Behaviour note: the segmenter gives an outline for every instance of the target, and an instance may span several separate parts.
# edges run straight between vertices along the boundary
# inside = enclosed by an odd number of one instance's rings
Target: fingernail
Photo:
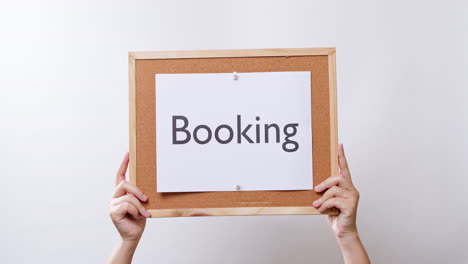
[[[144,194],[142,196],[142,200],[145,201],[149,198]]]
[[[321,202],[319,198],[318,200],[314,201],[313,204],[316,208],[320,203]]]
[[[147,217],[151,217],[151,215],[149,211],[147,209],[146,211],[146,215]]]
[[[320,183],[319,186],[318,184],[315,188],[316,191],[320,191],[321,187]]]

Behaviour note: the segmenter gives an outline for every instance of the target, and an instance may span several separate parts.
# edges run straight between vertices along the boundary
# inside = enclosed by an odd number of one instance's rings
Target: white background
[[[1,214],[0,259],[5,263],[103,263],[117,240],[117,234],[108,217],[108,201],[113,189],[115,171],[128,146],[128,108],[127,51],[203,49],[280,48],[337,46],[339,137],[345,144],[355,184],[362,194],[358,216],[360,233],[374,263],[467,263],[468,259],[468,171],[468,80],[467,1],[279,1],[58,1],[2,1],[0,5],[0,118]],[[136,263],[313,263],[313,257],[321,258],[314,263],[341,263],[341,258],[334,238],[322,216],[269,216],[160,219],[151,219],[135,256]]]
[[[234,80],[234,73],[188,74],[156,74],[156,140],[157,192],[229,191],[235,191],[238,185],[241,191],[270,190],[296,190],[313,189],[311,111],[311,71],[307,72],[273,72],[235,73],[238,79]],[[179,115],[186,117],[187,121],[180,120],[175,123],[178,128],[186,126],[185,130],[191,135],[188,142],[184,144],[173,144],[173,117]],[[217,127],[223,124],[231,128],[231,141],[226,144],[220,144],[215,137]],[[200,125],[209,126],[211,133],[211,140],[205,144],[200,144],[195,141],[195,136],[204,142],[208,137],[207,129],[193,130]],[[276,124],[279,128],[277,132],[273,128],[269,132],[269,143],[265,142],[265,124]],[[226,127],[219,130],[220,140],[227,140],[230,136],[228,131]],[[184,140],[188,137],[185,132],[175,131],[178,141]],[[291,141],[297,142],[298,148],[292,152],[283,151],[283,143],[290,150],[294,148]],[[246,128],[245,135],[252,140],[250,144],[242,134]],[[259,143],[255,142],[258,125]],[[239,129],[237,122],[238,115],[240,119]],[[276,142],[277,134],[280,141]]]

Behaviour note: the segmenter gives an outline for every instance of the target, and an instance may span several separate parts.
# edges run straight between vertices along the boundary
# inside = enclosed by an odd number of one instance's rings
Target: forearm
[[[355,233],[349,234],[337,238],[345,264],[370,264],[370,261],[366,251],[361,241],[357,232]]]
[[[130,264],[132,261],[133,256],[135,251],[138,244],[138,241],[128,241],[120,240],[114,249],[111,256],[108,261],[108,264]]]

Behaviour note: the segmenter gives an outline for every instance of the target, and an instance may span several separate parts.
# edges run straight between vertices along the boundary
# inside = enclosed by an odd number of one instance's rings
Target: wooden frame
[[[336,83],[336,65],[335,48],[299,48],[297,49],[255,49],[233,50],[210,50],[176,51],[138,52],[129,52],[129,117],[130,167],[129,171],[130,177],[130,182],[135,185],[137,177],[136,172],[137,149],[136,142],[136,107],[135,103],[136,97],[136,75],[135,70],[136,60],[157,59],[209,58],[244,57],[273,57],[278,56],[282,57],[303,56],[328,56],[329,94],[330,120],[330,151],[331,155],[330,160],[331,176],[338,175],[337,145],[338,147],[337,122]],[[217,208],[159,209],[149,210],[152,217],[200,216],[253,215],[273,215],[296,214],[302,215],[317,214],[321,214],[318,210],[311,206],[302,206],[300,207],[239,207]],[[326,214],[337,214],[337,210],[330,210]]]

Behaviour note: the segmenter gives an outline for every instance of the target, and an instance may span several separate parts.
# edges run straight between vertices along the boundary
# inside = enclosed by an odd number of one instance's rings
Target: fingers
[[[126,215],[129,214],[134,218],[139,220],[142,216],[139,213],[138,209],[132,204],[128,202],[125,202],[118,204],[111,207],[110,214],[111,218],[115,221],[119,221],[124,218],[128,216]]]
[[[135,186],[131,184],[126,181],[121,181],[115,190],[113,197],[113,198],[117,198],[122,196],[128,193],[132,194],[141,201],[144,202],[148,199],[146,195],[139,189]]]
[[[147,201],[147,196],[140,190],[135,186],[129,183],[125,179],[125,175],[128,167],[129,161],[129,153],[127,152],[124,156],[116,175],[116,188],[113,195],[113,199],[111,202],[111,207],[110,214],[111,218],[115,221],[119,221],[126,217],[129,213],[134,219],[140,219],[143,217],[151,217],[150,213],[145,209],[141,203]]]
[[[133,217],[133,218],[138,219],[142,217],[139,213],[138,208],[132,204],[130,203],[123,203],[119,205],[118,205],[121,209],[121,210],[125,211]]]
[[[137,214],[139,211],[139,214],[146,217],[150,217],[150,216],[149,212],[145,209],[139,200],[132,194],[128,193],[128,194],[122,196],[114,199],[112,200],[111,205],[115,205],[114,206],[124,203],[129,203],[134,206],[137,210]]]
[[[348,190],[337,186],[333,186],[324,193],[322,197],[313,202],[313,206],[318,209],[322,213],[326,210],[333,207],[340,209],[340,211],[353,212],[357,207],[360,195],[357,190]]]
[[[340,174],[345,177],[349,177],[350,178],[351,176],[346,158],[344,151],[344,147],[343,144],[339,144],[338,149],[338,161],[340,169]]]
[[[121,183],[121,182],[125,180],[125,175],[128,167],[129,159],[129,152],[126,152],[116,175],[116,186]]]
[[[331,198],[323,202],[321,206],[317,209],[322,213],[329,209],[333,208],[337,208],[340,210],[340,214],[348,215],[355,215],[356,213],[357,206],[358,202],[358,197],[354,197],[348,198],[341,198],[339,197]]]
[[[147,201],[147,196],[139,189],[135,186],[129,183],[125,179],[125,175],[128,167],[129,159],[129,153],[127,152],[124,157],[122,161],[118,171],[116,175],[116,184],[117,186],[114,192],[113,197],[114,198],[111,202],[111,214],[117,215],[124,216],[128,213],[135,217],[135,218],[140,215],[142,216],[149,217],[150,215],[148,211],[142,206],[141,202]]]
[[[353,190],[354,188],[349,178],[347,178],[340,176],[334,176],[328,178],[314,188],[316,192],[322,192],[332,187],[333,186],[338,186],[344,188],[344,189]]]
[[[339,144],[338,151],[338,159],[340,170],[340,176],[338,176],[330,177],[318,185],[313,188],[318,192],[322,192],[330,188],[335,185],[349,190],[355,190],[355,189],[352,183],[348,165],[347,162],[344,152],[343,144]]]
[[[313,205],[321,214],[332,208],[336,208],[340,210],[340,215],[344,215],[352,220],[355,215],[359,198],[359,194],[352,182],[347,161],[344,153],[344,149],[341,143],[338,148],[338,160],[340,171],[340,176],[334,176],[327,179],[315,187],[315,191],[325,193],[318,200],[314,201]]]
[[[347,202],[345,199],[341,198],[332,198],[327,200],[317,209],[322,213],[329,209],[333,208],[337,208],[341,211],[339,212],[346,212],[349,207],[347,206]]]
[[[314,201],[313,206],[316,207],[320,207],[323,202],[335,197],[342,198],[348,198],[352,196],[352,195],[349,191],[337,186],[333,186],[325,192],[322,197]]]

